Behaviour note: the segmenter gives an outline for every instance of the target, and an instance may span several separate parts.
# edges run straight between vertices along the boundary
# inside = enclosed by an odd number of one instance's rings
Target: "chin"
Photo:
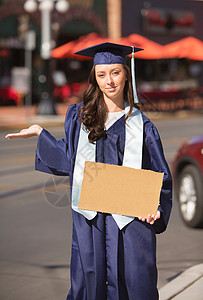
[[[106,93],[106,96],[111,99],[112,98],[113,99],[121,97],[119,96],[121,95],[117,92],[108,92],[110,93]]]

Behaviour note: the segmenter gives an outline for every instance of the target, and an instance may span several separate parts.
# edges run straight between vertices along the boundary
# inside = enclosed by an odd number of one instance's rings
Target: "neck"
[[[107,111],[108,112],[117,112],[125,109],[124,99],[123,98],[121,99],[112,99],[105,97],[105,94],[104,97],[104,101],[106,105]]]

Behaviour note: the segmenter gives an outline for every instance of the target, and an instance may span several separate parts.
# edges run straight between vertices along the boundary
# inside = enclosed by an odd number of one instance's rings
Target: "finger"
[[[8,139],[20,138],[24,138],[29,137],[29,134],[25,132],[23,133],[19,132],[21,133],[17,133],[9,134],[5,137]]]
[[[155,220],[159,219],[160,217],[160,211],[157,211],[155,218]]]
[[[19,133],[14,133],[10,134],[7,134],[5,137],[5,138],[10,139],[14,138],[19,137]]]
[[[154,219],[154,215],[150,216],[152,215],[149,215],[147,221],[147,222],[151,224],[152,221],[153,223]]]
[[[150,224],[153,225],[155,221],[155,216],[153,214],[151,220]]]

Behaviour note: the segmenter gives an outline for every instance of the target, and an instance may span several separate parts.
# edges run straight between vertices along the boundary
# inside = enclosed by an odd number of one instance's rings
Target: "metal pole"
[[[32,104],[32,50],[34,50],[36,46],[36,38],[35,31],[31,30],[30,30],[26,33],[25,44],[25,66],[28,70],[29,71],[28,84],[28,92],[25,96],[25,103],[26,109],[27,119],[29,119],[31,106]]]
[[[29,77],[28,81],[29,85],[29,90],[25,97],[25,105],[27,106],[31,106],[32,104],[32,51],[27,49],[25,51],[25,66],[29,71]]]
[[[41,9],[41,40],[42,38],[41,45],[41,57],[44,59],[45,63],[45,75],[44,73],[46,80],[45,87],[45,91],[42,93],[39,105],[38,104],[37,114],[48,115],[55,115],[57,114],[51,94],[51,84],[52,80],[50,68],[50,63],[51,41],[51,11],[47,9]]]
[[[42,9],[41,12],[41,32],[42,36],[41,49],[41,57],[44,59],[50,59],[51,43],[51,14],[49,10],[46,10]]]
[[[50,67],[51,49],[51,13],[56,3],[56,9],[60,12],[65,12],[69,9],[69,5],[68,1],[64,0],[59,1],[57,0],[26,0],[24,4],[24,9],[30,13],[37,10],[37,2],[39,2],[39,8],[41,12],[41,56],[44,60],[45,64],[45,70],[46,86],[45,91],[41,95],[40,102],[37,111],[38,114],[56,114],[54,103],[51,94],[51,86],[52,80]]]

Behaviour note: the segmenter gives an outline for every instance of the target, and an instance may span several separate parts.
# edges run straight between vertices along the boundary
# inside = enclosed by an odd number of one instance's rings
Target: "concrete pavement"
[[[9,129],[20,129],[28,126],[35,123],[45,127],[63,125],[65,116],[68,106],[69,105],[63,104],[56,105],[57,115],[55,116],[36,115],[36,108],[33,106],[27,109],[24,107],[0,107],[0,130],[5,130],[9,132]],[[167,300],[171,299],[180,300],[185,300],[189,299],[198,300],[202,299],[203,291],[203,264],[199,264],[188,269],[180,275],[159,289],[160,295],[160,300]],[[178,117],[179,118],[183,118],[201,114],[201,111],[182,111],[178,112],[171,113],[153,112],[145,113],[151,119],[161,119]]]
[[[1,130],[5,130],[13,128],[19,129],[22,128],[27,127],[32,124],[36,124],[36,123],[42,126],[56,125],[62,125],[64,122],[65,115],[68,108],[68,106],[64,104],[60,104],[62,105],[57,105],[56,109],[57,111],[57,115],[37,115],[36,112],[36,108],[37,107],[33,106],[27,108],[23,106],[19,107],[13,106],[4,107],[0,107],[0,128]]]
[[[174,279],[159,289],[160,296],[160,300],[167,300],[171,299],[178,300],[201,300],[203,297],[203,263],[191,267]]]

